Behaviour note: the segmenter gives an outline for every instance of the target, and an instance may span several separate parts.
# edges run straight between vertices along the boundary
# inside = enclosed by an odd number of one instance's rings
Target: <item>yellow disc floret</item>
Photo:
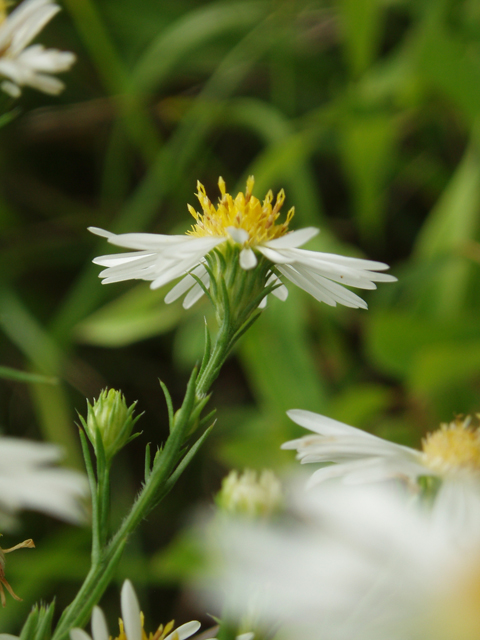
[[[434,471],[443,474],[451,472],[466,471],[480,475],[480,428],[474,428],[470,427],[471,417],[463,419],[459,418],[449,424],[442,424],[440,429],[427,435],[422,441],[423,457],[424,464]]]
[[[174,622],[173,620],[164,626],[165,625],[160,625],[156,632],[147,634],[144,629],[144,616],[142,612],[140,615],[142,635],[142,640],[162,640],[171,633],[174,627]],[[114,640],[128,640],[125,632],[123,620],[120,617],[119,622],[119,628],[120,632],[118,637]]]
[[[199,237],[210,236],[224,237],[228,235],[228,228],[242,229],[248,233],[248,238],[244,244],[249,247],[254,247],[282,236],[288,232],[288,226],[294,214],[293,206],[288,212],[286,222],[279,224],[275,224],[286,196],[283,188],[278,194],[273,206],[273,192],[269,190],[263,202],[259,201],[252,193],[255,179],[251,175],[247,181],[245,193],[239,192],[235,198],[226,192],[226,184],[221,176],[218,183],[221,194],[217,208],[214,206],[206,194],[204,186],[198,181],[197,186],[198,191],[197,196],[204,213],[199,213],[189,204],[188,210],[197,222],[187,234]]]

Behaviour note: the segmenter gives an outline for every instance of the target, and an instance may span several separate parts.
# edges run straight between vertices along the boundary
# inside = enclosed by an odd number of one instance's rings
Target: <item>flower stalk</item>
[[[111,580],[129,537],[140,523],[161,500],[167,495],[208,435],[212,426],[213,411],[202,419],[201,414],[209,399],[209,389],[218,375],[234,344],[258,314],[253,314],[261,301],[274,285],[265,288],[265,272],[260,272],[256,286],[250,282],[242,283],[240,291],[235,286],[228,288],[222,275],[217,277],[214,295],[221,311],[217,316],[221,323],[213,345],[207,327],[205,337],[205,353],[199,370],[196,366],[190,377],[181,407],[174,413],[172,400],[165,385],[161,382],[169,412],[170,433],[163,447],[156,452],[152,463],[147,450],[144,484],[129,512],[115,534],[108,540],[109,491],[111,458],[107,457],[99,425],[87,435],[94,446],[96,457],[96,470],[89,450],[86,432],[81,430],[80,435],[92,496],[92,566],[74,600],[63,613],[51,640],[64,640],[72,627],[82,627],[88,621],[93,607],[99,600]],[[204,429],[199,438],[182,454],[186,442],[196,429]],[[233,285],[236,275],[229,274]]]

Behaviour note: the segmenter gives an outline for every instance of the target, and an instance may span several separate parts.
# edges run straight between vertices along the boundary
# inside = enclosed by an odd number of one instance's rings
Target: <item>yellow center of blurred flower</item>
[[[270,189],[263,202],[259,201],[252,193],[255,179],[251,175],[247,181],[245,193],[239,192],[235,198],[226,192],[226,183],[220,176],[218,183],[221,194],[218,206],[214,206],[206,194],[204,186],[198,181],[197,185],[198,193],[196,194],[204,213],[199,213],[189,204],[188,210],[197,222],[187,234],[198,237],[211,236],[224,237],[229,235],[228,227],[241,229],[248,233],[248,239],[244,242],[245,246],[254,246],[259,245],[282,236],[288,231],[288,226],[294,214],[293,206],[288,212],[286,222],[276,225],[285,197],[283,188],[278,194],[273,206],[273,194]]]
[[[433,470],[440,473],[447,473],[453,471],[466,470],[480,475],[480,428],[475,429],[470,426],[471,418],[457,419],[449,424],[443,424],[440,429],[428,435],[422,440],[423,460],[424,464]]]
[[[8,7],[10,3],[5,1],[6,0],[0,0],[0,24],[2,24],[5,20],[7,16],[7,7]]]
[[[165,625],[160,625],[156,632],[154,633],[147,634],[144,629],[144,616],[142,612],[140,616],[142,635],[142,640],[163,640],[167,635],[171,633],[174,627],[174,619]],[[114,640],[128,640],[124,628],[124,624],[122,619],[120,617],[119,622],[119,628],[120,632],[118,637]]]
[[[424,636],[438,640],[478,640],[480,636],[480,618],[479,614],[480,606],[480,566],[478,556],[468,554],[467,566],[464,571],[450,577],[448,589],[439,600],[434,600],[430,618],[428,632]]]

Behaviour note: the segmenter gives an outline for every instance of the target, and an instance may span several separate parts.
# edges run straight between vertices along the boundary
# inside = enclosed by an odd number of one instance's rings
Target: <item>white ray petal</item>
[[[226,228],[226,229],[229,234],[234,241],[239,244],[243,244],[248,241],[249,237],[249,233],[245,229],[233,227],[234,226],[230,226]]]
[[[290,265],[283,265],[281,266],[277,264],[277,268],[285,277],[319,301],[324,302],[330,306],[336,306],[337,302],[335,298],[329,294],[326,290],[317,283],[304,277]]]
[[[89,634],[82,629],[78,628],[74,628],[69,631],[70,638],[72,640],[92,640],[92,639]]]
[[[91,623],[93,640],[109,640],[109,634],[107,625],[105,617],[102,610],[97,606],[95,606],[92,613]]]
[[[92,233],[101,237],[108,239],[115,236],[115,234],[104,229],[93,226],[89,226],[87,229]]]
[[[289,418],[299,425],[321,435],[328,436],[345,435],[356,436],[368,439],[379,440],[385,441],[365,431],[325,416],[310,411],[298,409],[293,409],[286,412]],[[288,448],[284,444],[281,448]]]
[[[251,248],[245,248],[240,252],[239,263],[241,268],[245,270],[250,270],[254,268],[257,264],[257,259],[254,252]]]
[[[173,640],[174,638],[180,640],[185,640],[197,632],[201,625],[199,621],[191,621],[182,625],[176,629],[165,638],[165,640]]]
[[[319,229],[312,227],[308,227],[290,232],[276,239],[266,242],[264,246],[275,250],[277,249],[281,249],[298,247],[304,244],[312,238],[316,236],[320,231]]]
[[[166,296],[164,300],[168,304],[176,300],[193,287],[198,282],[192,276],[191,274],[187,274],[178,284],[174,286]],[[209,284],[209,277],[205,268],[202,263],[191,272],[203,280],[207,288]]]
[[[364,300],[350,290],[345,288],[341,285],[315,273],[312,273],[308,267],[303,266],[296,264],[295,268],[297,272],[304,276],[306,280],[313,280],[332,296],[336,301],[346,306],[353,308],[362,308],[366,309],[367,305]]]
[[[287,264],[292,262],[293,258],[290,257],[279,251],[272,249],[265,245],[257,246],[258,251],[262,253],[268,260],[275,264]]]
[[[272,291],[272,295],[273,295],[282,301],[285,301],[288,297],[288,290],[286,286],[282,284],[278,287]]]
[[[182,305],[184,309],[188,309],[192,307],[204,294],[203,290],[197,282],[186,295]]]
[[[268,295],[266,295],[261,301],[258,306],[258,309],[265,309],[267,305],[268,301]]]
[[[122,618],[124,623],[127,640],[142,640],[142,629],[139,603],[132,584],[129,580],[125,580],[121,592],[121,604]]]
[[[135,252],[131,252],[119,254],[109,254],[102,256],[97,257],[92,260],[92,263],[107,267],[111,267],[118,266],[124,264],[130,263],[131,264],[135,261],[141,258],[148,256],[154,259],[155,255],[149,252],[143,251],[139,251]]]
[[[347,462],[336,464],[331,464],[316,470],[310,478],[307,484],[307,488],[309,489],[321,483],[335,478],[339,478],[352,471],[359,470],[359,469],[364,471],[378,464],[378,458],[362,458],[359,460],[352,460]]]
[[[153,279],[150,287],[153,289],[157,289],[190,271],[198,265],[199,259],[203,259],[203,256],[193,256],[192,258],[186,259],[173,264],[169,267],[161,271],[159,275]]]

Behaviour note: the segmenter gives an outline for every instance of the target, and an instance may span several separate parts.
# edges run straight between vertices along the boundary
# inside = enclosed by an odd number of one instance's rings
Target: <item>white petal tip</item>
[[[194,620],[186,623],[182,625],[176,629],[170,634],[164,640],[185,640],[197,632],[201,626],[200,622]]]
[[[107,231],[96,227],[92,226],[87,228],[88,231],[94,234],[108,239],[114,235],[113,233]]]
[[[256,267],[257,263],[258,262],[254,252],[251,248],[244,248],[240,253],[239,262],[242,269],[246,270],[250,270]]]

